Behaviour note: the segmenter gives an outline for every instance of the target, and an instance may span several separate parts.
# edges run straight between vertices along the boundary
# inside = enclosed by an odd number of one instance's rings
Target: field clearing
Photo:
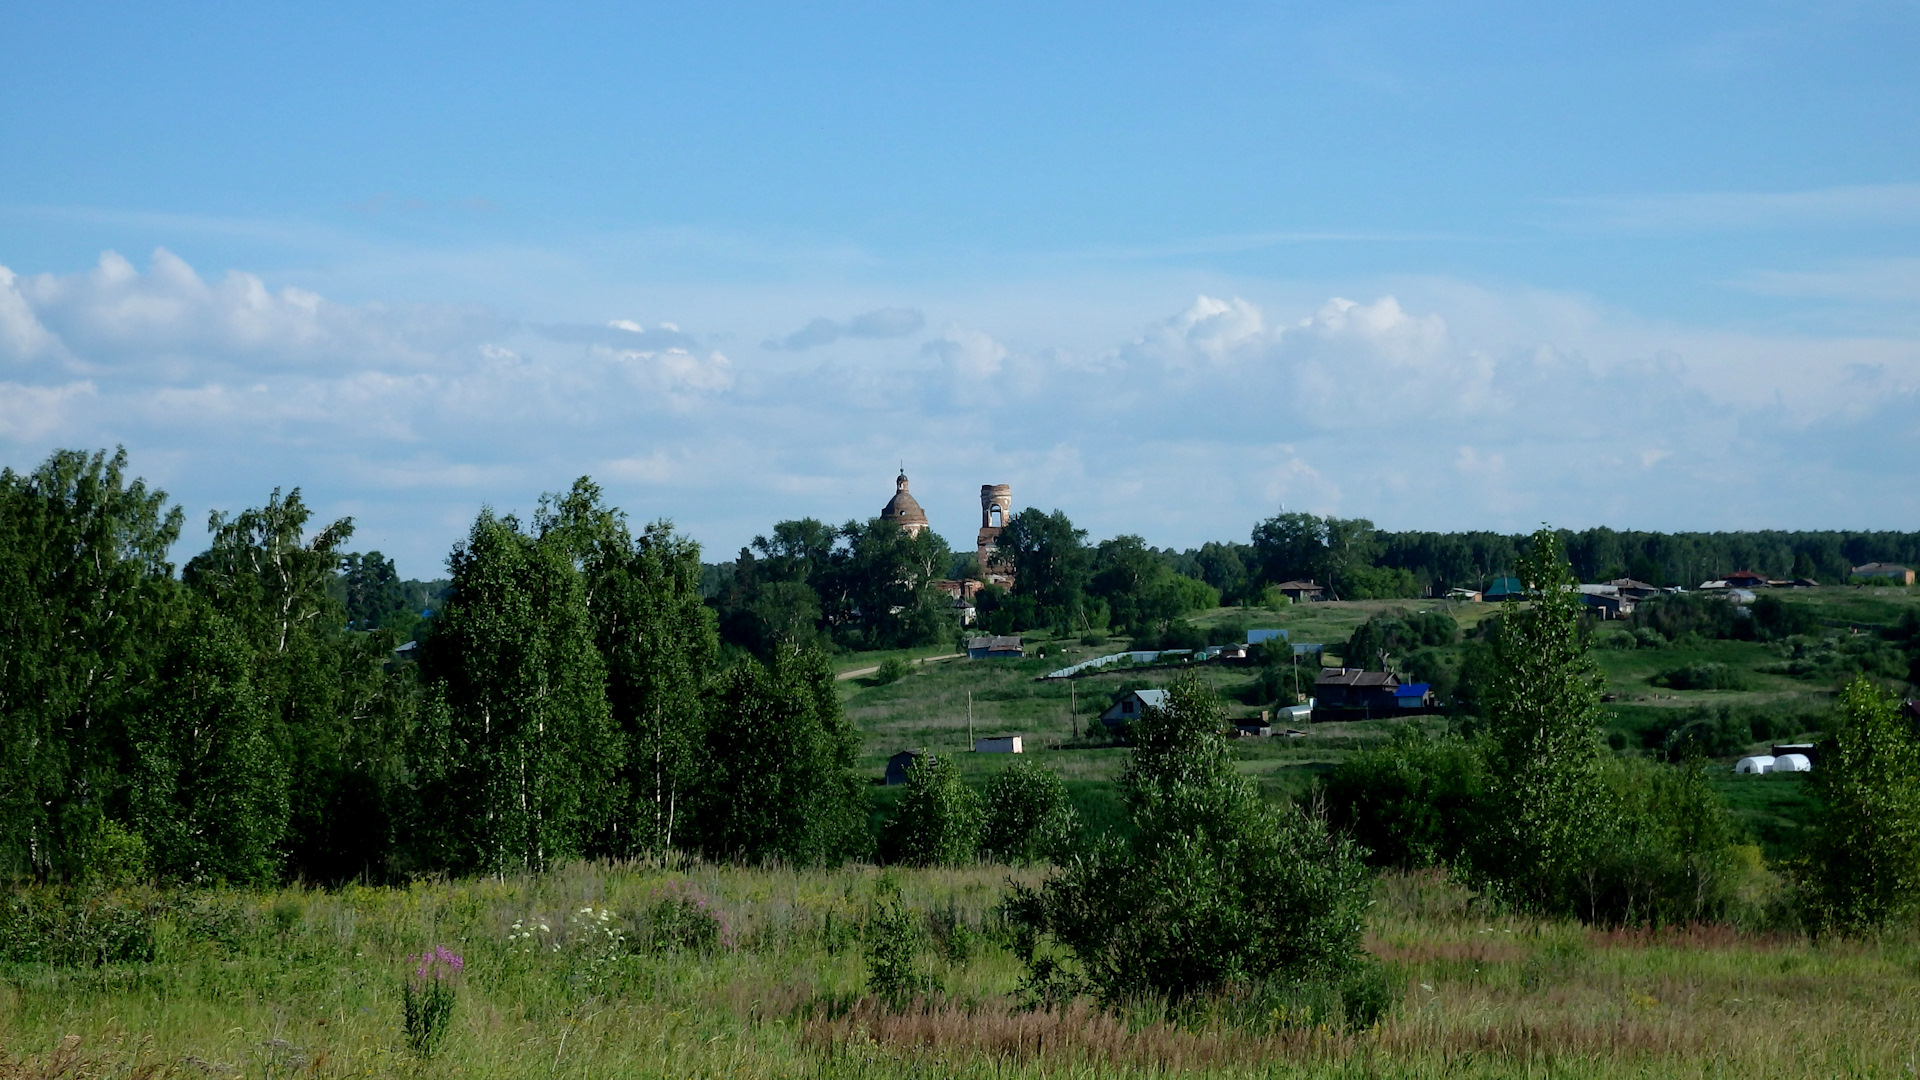
[[[945,988],[898,1013],[865,999],[860,932],[880,873],[870,868],[807,872],[687,864],[676,868],[576,865],[539,877],[420,884],[410,888],[225,892],[145,897],[156,910],[152,959],[81,968],[22,962],[0,966],[0,1075],[11,1077],[200,1077],[1105,1076],[1110,1075],[1701,1076],[1905,1076],[1920,1050],[1920,951],[1909,934],[1865,942],[1828,942],[1702,926],[1657,933],[1606,930],[1484,913],[1441,875],[1389,876],[1379,884],[1366,947],[1391,965],[1398,1004],[1384,1024],[1364,1032],[1225,1022],[1203,1013],[1179,1022],[1145,1006],[1115,1017],[1081,1003],[1048,1013],[1019,1007],[1020,964],[1006,946],[995,909],[1009,879],[1033,881],[1039,872],[992,866],[893,873],[926,929],[920,965]],[[461,952],[466,962],[448,1041],[432,1061],[419,1062],[402,1043],[398,991],[413,953],[435,944]],[[725,943],[707,953],[647,950],[647,910],[665,891],[706,896],[725,922]],[[517,941],[515,923],[552,929]]]

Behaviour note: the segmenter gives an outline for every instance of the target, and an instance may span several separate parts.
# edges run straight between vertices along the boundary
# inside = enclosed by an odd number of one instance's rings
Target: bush
[[[1684,593],[1651,598],[1637,605],[1629,621],[1635,629],[1651,629],[1670,642],[1690,633],[1704,638],[1749,640],[1755,636],[1753,619],[1738,608],[1726,596],[1712,593]]]
[[[158,896],[143,892],[121,894],[43,887],[15,889],[0,897],[0,961],[38,963],[67,967],[90,967],[151,960],[155,952],[155,922],[168,906]]]
[[[1731,825],[1726,805],[1706,783],[1704,759],[1696,753],[1680,766],[1663,765],[1632,758],[1613,758],[1603,771],[1609,803],[1585,877],[1584,919],[1610,924],[1663,925],[1718,919],[1725,913],[1735,891],[1736,875]]]
[[[1723,663],[1713,662],[1695,662],[1664,671],[1654,676],[1651,681],[1655,684],[1678,690],[1741,690],[1747,688],[1747,681],[1740,672]]]
[[[1065,784],[1057,772],[1022,759],[998,775],[986,792],[986,823],[983,847],[987,855],[1014,864],[1062,860],[1074,850],[1079,838],[1080,820],[1068,797]]]
[[[1455,736],[1433,738],[1411,725],[1400,729],[1386,746],[1362,751],[1335,767],[1328,779],[1323,795],[1329,820],[1352,835],[1366,850],[1370,866],[1415,869],[1443,865],[1462,865],[1469,841],[1475,835],[1486,783],[1484,767],[1477,747]]]
[[[1266,803],[1233,765],[1217,700],[1191,671],[1172,685],[1167,709],[1152,709],[1135,726],[1138,744],[1122,780],[1135,830],[1127,840],[1107,839],[1036,888],[1016,887],[1007,905],[1029,973],[1028,992],[1047,1000],[1085,989],[1109,1005],[1148,995],[1180,1005],[1234,989],[1272,983],[1341,981],[1360,964],[1360,935],[1372,883],[1353,841],[1328,829],[1324,820]]]
[[[932,976],[916,970],[925,929],[904,904],[898,882],[891,874],[884,874],[877,883],[875,899],[869,912],[863,935],[864,956],[868,969],[867,992],[897,1005],[902,1004],[917,994],[935,992],[938,987]]]
[[[657,953],[682,953],[705,954],[731,944],[731,935],[722,916],[702,893],[688,885],[673,883],[657,891],[657,898],[646,908],[645,917],[648,949]]]
[[[890,855],[895,861],[921,866],[962,864],[974,861],[978,852],[985,819],[978,796],[960,779],[958,768],[951,758],[928,754],[921,757],[908,769],[906,787],[889,834]]]
[[[911,673],[911,666],[903,659],[896,657],[890,657],[879,665],[875,675],[876,684],[885,685],[890,684],[898,681]]]

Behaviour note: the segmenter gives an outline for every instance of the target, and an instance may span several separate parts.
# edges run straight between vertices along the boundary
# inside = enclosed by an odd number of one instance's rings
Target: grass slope
[[[452,1078],[1236,1076],[1579,1077],[1754,1077],[1905,1076],[1920,1050],[1920,969],[1910,935],[1863,943],[1745,935],[1713,927],[1658,934],[1606,931],[1477,911],[1442,876],[1389,876],[1379,885],[1366,946],[1391,965],[1395,1011],[1369,1032],[1289,1026],[1281,1015],[1231,1027],[1202,1018],[1171,1024],[1148,1007],[1110,1018],[1080,1005],[1051,1013],[1020,1008],[1020,968],[995,915],[1008,878],[1031,879],[1034,873],[989,866],[897,874],[923,935],[917,967],[945,989],[899,1012],[865,999],[861,928],[875,894],[875,871],[575,866],[542,877],[426,883],[405,889],[282,890],[122,897],[145,904],[154,947],[150,959],[76,967],[17,961],[0,964],[0,1075],[13,1080],[414,1077]],[[466,958],[449,1033],[437,1056],[421,1062],[404,1047],[399,990],[415,953],[437,944]],[[702,895],[725,922],[724,944],[708,952],[649,949],[649,909],[667,893]]]

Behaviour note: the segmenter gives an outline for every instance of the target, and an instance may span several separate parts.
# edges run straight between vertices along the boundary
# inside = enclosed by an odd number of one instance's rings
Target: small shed
[[[1117,728],[1138,720],[1147,708],[1165,708],[1167,701],[1167,691],[1163,689],[1132,690],[1120,696],[1099,718],[1109,728]]]
[[[899,785],[907,783],[909,772],[917,761],[927,755],[925,750],[905,750],[897,753],[888,759],[885,774],[885,785]]]
[[[1393,688],[1395,705],[1402,710],[1411,711],[1429,708],[1434,704],[1434,697],[1429,683],[1403,683]]]
[[[1263,717],[1249,717],[1236,720],[1233,723],[1237,737],[1246,738],[1258,738],[1271,736],[1273,730],[1269,721]]]
[[[981,636],[968,639],[967,650],[969,659],[1017,659],[1023,657],[1024,653],[1021,638],[1017,636]]]
[[[1772,755],[1756,755],[1741,758],[1736,764],[1734,770],[1736,774],[1762,774],[1772,771],[1776,760]]]
[[[1276,710],[1274,716],[1275,723],[1296,724],[1310,724],[1316,699],[1310,698],[1305,702],[1297,705],[1281,707]]]
[[[1019,754],[1023,753],[1023,736],[1005,736],[1003,737],[989,737],[977,738],[974,743],[974,752],[979,753],[996,753]]]

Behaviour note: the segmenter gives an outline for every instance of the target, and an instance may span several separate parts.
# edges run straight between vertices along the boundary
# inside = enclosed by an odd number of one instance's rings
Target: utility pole
[[[968,742],[970,751],[974,745],[974,727],[973,704],[972,692],[968,690]]]

